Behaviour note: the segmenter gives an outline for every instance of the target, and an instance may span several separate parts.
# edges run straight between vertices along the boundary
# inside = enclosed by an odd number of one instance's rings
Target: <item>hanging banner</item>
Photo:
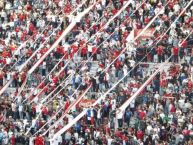
[[[154,33],[155,29],[153,28],[149,28],[145,30],[144,33],[143,32],[139,38],[142,39],[146,39],[154,37]],[[144,29],[135,29],[134,32],[134,37],[138,36],[143,30]]]
[[[80,106],[78,107],[82,107],[86,108],[92,105],[96,100],[94,99],[82,99],[78,105]]]

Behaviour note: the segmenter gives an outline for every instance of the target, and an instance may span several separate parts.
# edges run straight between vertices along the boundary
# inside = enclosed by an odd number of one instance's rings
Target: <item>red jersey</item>
[[[57,84],[58,80],[59,81],[57,76],[56,75],[53,79],[53,83],[56,84]]]
[[[146,24],[149,23],[150,19],[151,18],[146,17],[144,20],[145,25]]]
[[[190,131],[186,129],[185,129],[181,132],[185,135],[190,135]]]
[[[140,131],[137,131],[136,135],[137,139],[141,139],[142,140],[143,139],[143,135],[144,135],[143,131],[139,130]]]
[[[113,9],[112,12],[114,16],[118,11],[119,10]]]
[[[176,111],[176,109],[173,103],[172,106],[170,110],[171,113],[175,113]]]
[[[70,105],[70,102],[68,100],[65,104],[64,108],[65,110],[66,111]]]
[[[48,113],[48,108],[47,107],[43,107],[42,110],[42,114],[47,115],[48,115],[49,111]]]
[[[15,141],[16,139],[14,135],[12,135],[10,139],[10,141],[11,145],[15,145]]]
[[[178,55],[179,51],[179,48],[178,47],[174,47],[173,49],[173,53],[174,55]]]
[[[116,137],[121,138],[122,138],[122,135],[120,131],[116,131],[115,134]]]
[[[141,120],[142,118],[142,121],[145,117],[146,113],[144,111],[140,111],[139,114]]]
[[[78,50],[78,46],[74,45],[71,46],[72,52],[74,55]]]
[[[158,56],[162,55],[163,51],[163,47],[158,47],[157,50],[157,55],[160,55]]]
[[[188,87],[189,89],[193,88],[193,83],[190,79],[188,82]]]
[[[64,13],[66,13],[67,14],[71,12],[71,10],[72,10],[70,5],[66,5],[64,8]]]
[[[87,54],[87,48],[85,47],[83,47],[81,51],[82,54],[85,55]]]
[[[170,9],[173,9],[174,5],[173,2],[169,2],[168,6],[169,6]]]
[[[39,136],[35,138],[35,145],[44,145],[44,141],[43,137],[41,137]]]
[[[167,80],[163,79],[161,79],[160,82],[160,87],[165,87],[167,84]]]

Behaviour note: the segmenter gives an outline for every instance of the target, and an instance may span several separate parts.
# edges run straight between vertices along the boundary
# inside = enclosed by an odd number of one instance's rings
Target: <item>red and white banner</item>
[[[79,102],[78,106],[79,104],[79,107],[82,107],[87,108],[93,104],[96,100],[94,99],[83,99]]]
[[[146,39],[151,38],[155,35],[153,35],[155,30],[154,28],[149,28],[145,30],[144,33],[143,32],[139,38],[142,39]],[[135,29],[134,32],[134,37],[138,36],[143,30],[144,29]]]

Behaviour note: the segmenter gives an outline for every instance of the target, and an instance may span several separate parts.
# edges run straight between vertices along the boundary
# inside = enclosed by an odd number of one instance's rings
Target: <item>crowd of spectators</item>
[[[83,145],[117,145],[121,144],[126,145],[193,145],[193,111],[192,107],[193,97],[193,2],[181,16],[180,13],[191,0],[130,0],[131,4],[105,28],[103,26],[126,4],[128,0],[50,0],[0,0],[0,90],[9,80],[14,79],[5,92],[0,95],[0,144],[5,145]],[[50,48],[74,19],[77,15],[96,2],[92,10],[81,19],[71,31],[35,70],[32,74],[26,75],[29,70]],[[128,106],[123,115],[116,114],[119,107],[136,92],[139,88],[164,61],[170,58],[168,63],[163,69]],[[161,13],[150,26],[153,31],[152,37],[140,38],[130,45],[126,38],[134,31],[145,28],[155,15],[161,11]],[[94,107],[81,105],[81,101],[74,107],[70,109],[71,105],[82,95],[84,100],[96,100],[118,82],[128,72],[128,76],[111,91]],[[86,115],[68,130],[56,138],[52,137],[61,129],[70,122],[86,108],[89,108]],[[22,70],[18,69],[29,59],[31,59]]]

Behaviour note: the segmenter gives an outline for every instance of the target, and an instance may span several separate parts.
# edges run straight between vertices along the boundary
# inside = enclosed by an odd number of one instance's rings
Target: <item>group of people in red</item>
[[[46,0],[7,0],[0,3],[0,109],[0,145],[66,145],[99,144],[115,145],[119,144],[128,145],[168,144],[185,145],[192,144],[193,128],[192,105],[193,97],[193,54],[192,50],[193,42],[192,28],[193,20],[193,4],[184,9],[190,2],[185,0],[149,0],[145,1],[135,0],[130,0],[130,4],[112,21],[109,21],[127,4],[128,0],[59,0],[50,1]],[[94,7],[76,25],[67,35],[29,76],[28,72],[34,65],[52,46],[78,14],[95,3]],[[162,63],[170,57],[169,63],[164,68],[140,93],[138,97],[132,101],[123,114],[116,114],[119,107],[130,98],[156,69]],[[144,38],[145,34],[133,43],[132,48],[124,49],[131,46],[127,40],[132,31],[140,30],[146,27],[158,12],[161,12],[149,28],[155,30],[151,37]],[[63,128],[74,120],[86,107],[88,109],[86,115],[75,123],[71,128],[60,133]],[[94,102],[102,96],[104,98],[93,107],[85,104],[81,106],[82,101]],[[107,95],[103,94],[112,88],[124,75],[128,75],[111,91]],[[11,82],[5,91],[2,90],[10,80]],[[108,27],[102,27],[109,22]],[[183,15],[179,14],[184,10]]]

